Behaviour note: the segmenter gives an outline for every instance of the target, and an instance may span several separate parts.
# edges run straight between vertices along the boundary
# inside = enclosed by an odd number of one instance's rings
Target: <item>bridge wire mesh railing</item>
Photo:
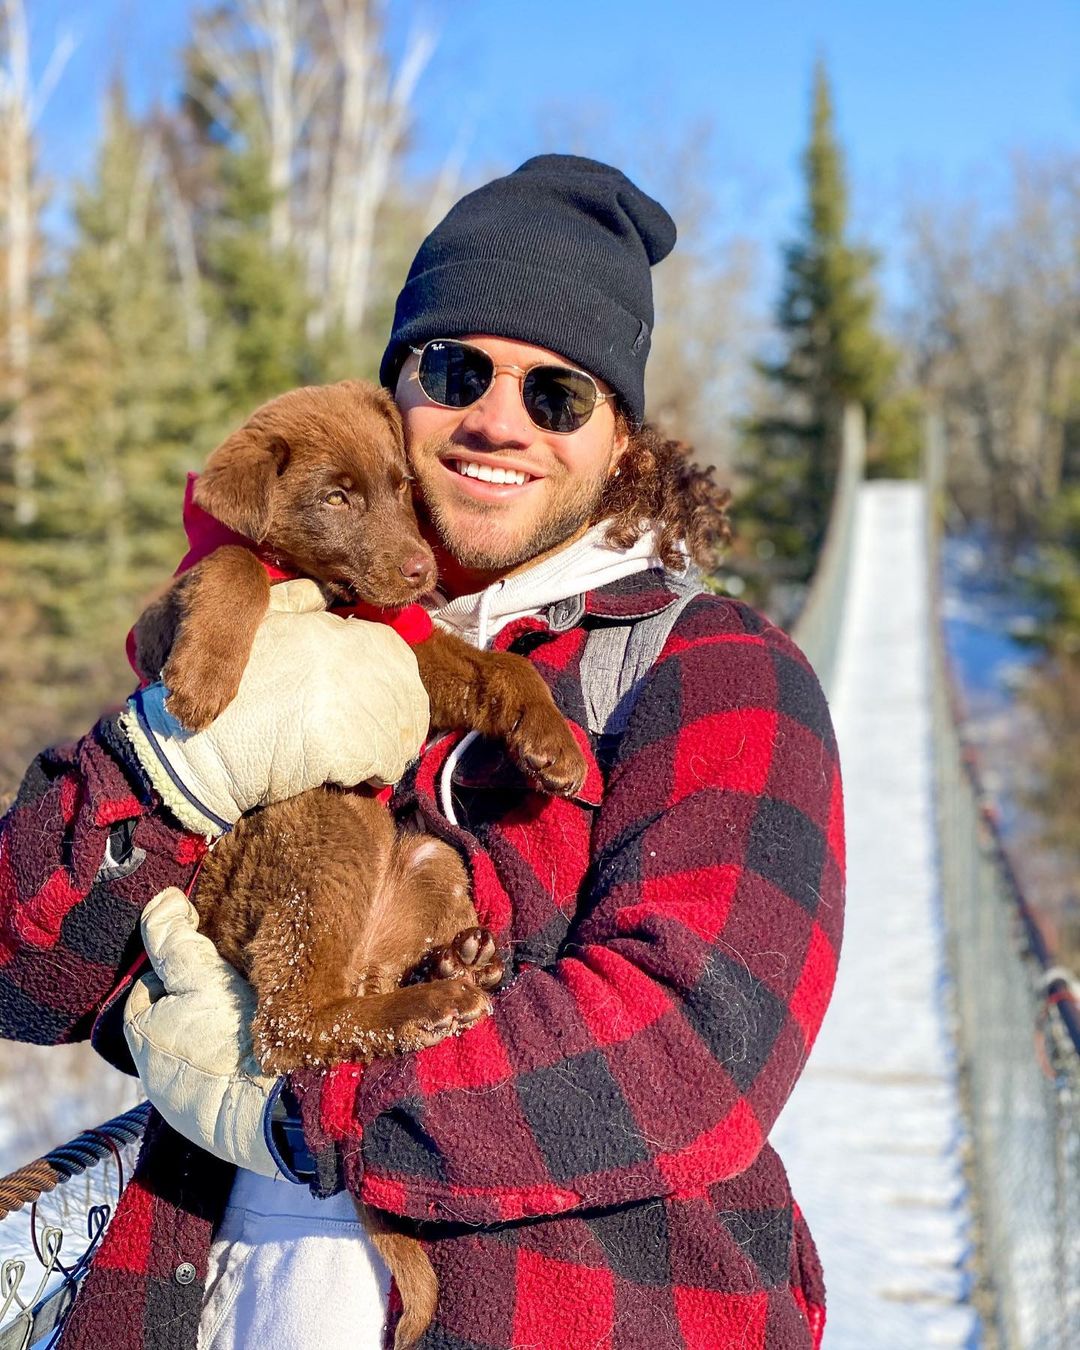
[[[801,608],[791,628],[791,635],[812,665],[827,695],[834,694],[840,637],[851,557],[856,502],[865,467],[865,420],[862,406],[849,405],[844,409],[838,473],[827,529],[820,556]]]
[[[151,1107],[145,1102],[58,1147],[0,1179],[0,1331],[0,1350],[19,1350],[39,1344],[55,1330],[73,1302],[78,1285],[102,1237],[133,1164]]]
[[[1054,963],[1033,909],[1019,883],[998,830],[992,804],[981,782],[977,753],[965,737],[961,701],[950,670],[940,612],[939,547],[943,493],[944,438],[940,422],[933,418],[928,425],[925,469],[932,612],[933,739],[936,773],[936,806],[944,909],[957,1012],[961,1076],[971,1133],[980,1266],[993,1299],[992,1324],[1003,1350],[1076,1350],[1080,1343],[1080,991],[1074,976]]]

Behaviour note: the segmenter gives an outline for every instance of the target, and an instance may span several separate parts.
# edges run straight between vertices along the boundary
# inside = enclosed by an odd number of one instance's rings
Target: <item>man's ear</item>
[[[289,461],[289,445],[280,434],[250,421],[231,435],[212,453],[194,488],[194,499],[197,505],[231,529],[257,543],[264,539],[270,524],[272,500],[275,482]]]
[[[612,445],[612,456],[609,467],[609,479],[618,476],[620,472],[620,464],[629,446],[630,440],[629,428],[621,417],[616,420],[616,425]]]

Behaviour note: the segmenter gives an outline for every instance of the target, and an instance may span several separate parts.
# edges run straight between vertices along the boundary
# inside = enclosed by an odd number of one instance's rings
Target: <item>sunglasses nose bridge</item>
[[[515,366],[496,365],[489,385],[477,399],[466,408],[462,425],[464,429],[479,434],[492,443],[507,447],[515,445],[523,448],[532,442],[535,431],[535,425],[524,406],[521,396],[521,385],[525,373]],[[499,380],[499,376],[504,373],[514,377],[508,382]]]
[[[508,373],[514,376],[516,381],[519,385],[523,382],[525,377],[529,372],[525,369],[515,364],[507,363],[493,363],[492,367],[493,371],[492,382],[502,373]]]

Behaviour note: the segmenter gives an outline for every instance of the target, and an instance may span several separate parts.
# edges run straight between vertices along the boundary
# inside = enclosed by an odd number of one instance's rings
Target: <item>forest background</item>
[[[130,689],[123,638],[142,602],[183,553],[180,508],[184,476],[261,401],[293,385],[375,373],[399,285],[419,240],[463,191],[545,149],[587,154],[616,163],[672,209],[681,244],[656,271],[657,327],[647,390],[651,418],[687,441],[735,492],[736,541],[714,584],[789,619],[813,566],[832,491],[839,410],[850,399],[867,407],[872,474],[916,474],[928,410],[945,419],[951,524],[1000,586],[1022,596],[1031,660],[1014,700],[1039,733],[1028,742],[1024,806],[1034,824],[1024,845],[1051,853],[1067,899],[1080,871],[1080,345],[1080,21],[1068,4],[863,7],[775,3],[752,18],[733,6],[666,5],[664,33],[646,4],[548,5],[517,14],[484,0],[447,10],[366,0],[234,0],[149,6],[0,0],[0,796],[12,790],[38,748],[81,733]],[[1080,921],[1066,904],[1055,917],[1061,949],[1080,958]]]

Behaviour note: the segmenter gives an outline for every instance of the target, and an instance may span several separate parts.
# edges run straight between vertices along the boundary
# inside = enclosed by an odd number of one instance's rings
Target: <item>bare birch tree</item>
[[[40,203],[34,180],[33,132],[35,126],[75,46],[69,34],[61,36],[35,89],[31,73],[29,37],[23,0],[1,0],[0,7],[0,219],[3,223],[4,272],[3,290],[7,424],[5,429],[13,488],[12,515],[17,528],[29,526],[36,516],[34,488],[34,435],[29,390],[33,323],[32,304],[33,276],[39,251],[37,219]]]
[[[318,195],[309,254],[311,287],[316,299],[315,322],[325,327],[337,320],[349,334],[360,330],[367,308],[377,219],[390,185],[392,170],[404,138],[410,106],[418,82],[434,50],[434,40],[427,30],[415,30],[396,71],[390,70],[381,49],[382,21],[380,7],[367,0],[323,0],[331,46],[340,58],[335,78],[329,85],[331,104],[325,111],[326,121],[337,130],[327,162],[324,191]]]
[[[759,267],[758,253],[751,240],[717,224],[725,218],[720,196],[731,185],[725,167],[717,164],[712,128],[706,120],[674,142],[655,129],[647,148],[658,195],[678,222],[678,247],[655,268],[656,324],[647,377],[648,416],[669,434],[689,440],[700,463],[716,466],[721,481],[733,481],[739,446],[739,419],[750,410],[756,376],[750,360],[765,326],[754,310],[752,291]]]
[[[352,336],[361,329],[368,309],[377,220],[392,184],[393,169],[404,140],[412,95],[435,46],[429,30],[415,28],[395,69],[385,53],[385,4],[380,0],[231,0],[197,21],[193,42],[202,76],[196,95],[207,113],[228,135],[248,142],[265,155],[271,192],[270,241],[274,251],[294,250],[301,259],[314,301],[310,323],[312,337],[319,338],[336,325]]]
[[[1018,540],[1029,530],[1042,505],[1054,495],[1060,483],[1070,393],[1080,379],[1080,164],[1075,156],[1040,159],[1018,155],[1011,168],[1011,189],[1006,209],[996,215],[984,203],[923,203],[910,212],[911,274],[917,301],[909,325],[923,383],[944,405],[957,458],[952,467],[961,505],[988,514],[1003,536]]]

